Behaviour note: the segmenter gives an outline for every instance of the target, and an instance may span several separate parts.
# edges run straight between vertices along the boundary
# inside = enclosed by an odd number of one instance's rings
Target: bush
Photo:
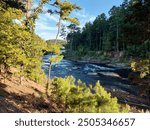
[[[79,79],[76,84],[76,82],[75,78],[71,76],[63,78],[54,78],[53,83],[56,87],[53,92],[55,95],[57,100],[65,105],[66,112],[100,112],[104,113],[108,112],[112,113],[112,112],[116,113],[121,112],[128,112],[128,110],[127,108],[122,110],[119,108],[121,107],[117,102],[117,98],[112,98],[110,93],[107,93],[102,86],[101,87],[99,80],[93,88],[93,86],[87,87],[84,82],[83,84]]]
[[[148,57],[148,43],[146,42],[142,43],[144,44],[136,45],[131,45],[127,47],[127,54],[128,56],[139,57],[143,58]]]
[[[131,67],[134,72],[140,72],[140,77],[143,78],[149,75],[150,75],[150,61],[147,59],[145,60],[132,61],[131,66]]]

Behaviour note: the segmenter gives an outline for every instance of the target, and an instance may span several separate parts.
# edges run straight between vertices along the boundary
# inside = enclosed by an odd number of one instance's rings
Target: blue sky
[[[90,21],[92,22],[99,14],[104,13],[107,15],[108,15],[108,11],[115,5],[118,6],[124,1],[122,0],[68,0],[69,2],[74,3],[78,5],[82,8],[82,10],[76,11],[75,10],[72,14],[73,17],[77,17],[79,20],[81,24],[79,25],[82,27],[84,26],[86,22]],[[38,20],[36,20],[36,26],[35,30],[36,34],[37,34],[45,40],[52,39],[54,39],[56,35],[57,31],[57,27],[56,25],[58,21],[58,16],[56,15],[51,15],[51,16],[48,14],[40,14]],[[69,25],[69,23],[64,21],[63,24],[65,25]],[[45,6],[44,9],[45,10],[52,7]],[[36,6],[36,4],[33,5]]]

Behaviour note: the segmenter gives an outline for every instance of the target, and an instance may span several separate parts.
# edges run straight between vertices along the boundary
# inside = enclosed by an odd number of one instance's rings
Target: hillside
[[[41,112],[60,112],[60,110],[55,102],[52,97],[48,97],[48,99],[45,94],[46,90],[44,87],[26,78],[24,78],[22,85],[18,84],[18,80],[20,80],[16,77],[13,77],[10,79],[3,80],[1,74],[0,77],[2,79],[0,82],[0,113],[18,113],[23,112],[27,113]]]
[[[51,96],[47,95],[46,94],[46,88],[38,84],[33,81],[29,80],[28,78],[24,78],[22,84],[23,85],[19,84],[19,78],[13,76],[10,78],[4,80],[2,76],[0,74],[0,107],[0,113],[50,113],[61,112],[65,112],[65,108],[63,103],[62,105],[59,100],[52,94]],[[141,112],[141,108],[147,108],[147,106],[146,105],[138,104],[136,102],[143,102],[144,104],[145,100],[143,100],[141,101],[141,98],[138,98],[134,96],[120,91],[119,93],[117,92],[113,92],[113,91],[109,89],[105,89],[108,90],[106,91],[111,93],[112,97],[117,97],[119,102],[122,107],[124,107],[124,104],[128,104],[132,106],[131,107],[130,112]],[[130,102],[127,102],[130,100],[135,101],[135,102],[134,104]]]

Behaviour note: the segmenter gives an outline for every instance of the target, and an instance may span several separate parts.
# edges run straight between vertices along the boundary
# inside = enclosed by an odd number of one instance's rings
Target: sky
[[[83,9],[81,10],[72,12],[71,16],[74,17],[78,18],[80,22],[80,27],[82,27],[84,26],[86,22],[92,22],[94,21],[96,17],[102,13],[105,13],[108,17],[108,12],[114,5],[117,6],[121,5],[123,1],[124,0],[68,0],[69,2],[74,3],[78,5]],[[55,39],[57,32],[57,26],[58,18],[60,18],[56,15],[49,15],[48,13],[44,13],[39,15],[39,19],[37,20],[36,21],[35,31],[37,35],[38,35],[45,40],[54,39]],[[50,9],[53,7],[46,5],[44,6],[44,10],[47,10],[49,7]],[[71,23],[64,21],[63,20],[63,24],[67,26],[68,25]],[[35,7],[37,6],[37,2],[34,3],[36,4],[32,5]]]

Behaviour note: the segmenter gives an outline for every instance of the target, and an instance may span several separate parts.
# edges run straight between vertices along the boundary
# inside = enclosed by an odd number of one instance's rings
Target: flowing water
[[[130,72],[130,70],[122,68],[109,67],[109,66],[102,64],[104,65],[99,65],[87,63],[77,62],[72,61],[64,59],[62,60],[56,64],[52,64],[51,77],[52,80],[55,76],[58,77],[63,77],[72,75],[73,76],[78,80],[79,79],[83,82],[87,84],[87,86],[90,85],[95,85],[95,83],[99,80],[102,86],[107,89],[117,92],[120,92],[125,93],[129,95],[133,95],[138,97],[138,87],[134,86],[128,79],[127,77]],[[43,56],[43,64],[42,68],[45,72],[47,76],[48,74],[48,69],[49,59],[50,55],[48,54]],[[132,100],[131,102],[133,102]]]

